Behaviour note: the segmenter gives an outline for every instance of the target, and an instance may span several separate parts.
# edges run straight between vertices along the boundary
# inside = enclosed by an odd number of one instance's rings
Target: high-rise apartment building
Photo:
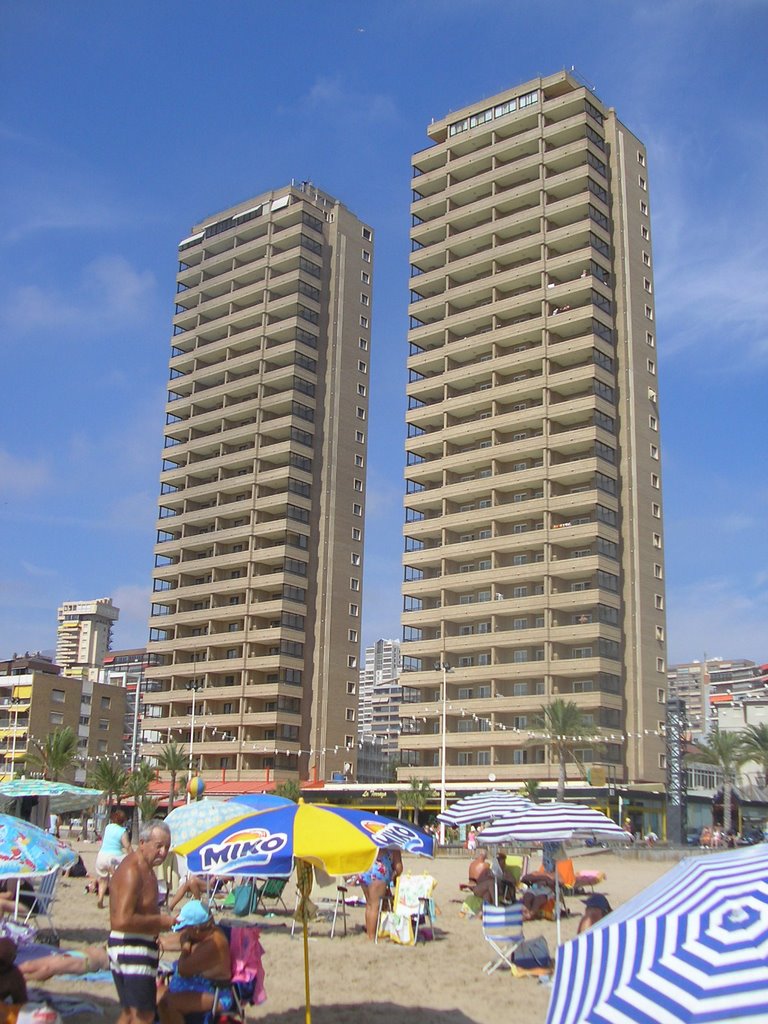
[[[87,676],[95,679],[109,649],[113,624],[119,618],[119,609],[112,604],[111,598],[103,598],[90,601],[67,601],[58,608],[56,662],[67,675]]]
[[[666,685],[663,534],[656,333],[648,167],[645,146],[591,90],[565,72],[532,81],[434,121],[427,130],[431,144],[413,157],[404,607],[403,681],[418,702],[402,705],[412,731],[401,740],[405,779],[419,766],[423,777],[438,780],[444,742],[447,781],[556,779],[539,719],[541,707],[557,697],[576,703],[595,735],[579,744],[571,778],[599,765],[613,781],[663,781]]]
[[[153,730],[144,732],[144,754],[151,756],[170,738],[186,744],[202,773],[257,782],[302,777],[329,778],[354,759],[361,603],[373,259],[373,232],[338,201],[306,182],[270,191],[203,220],[180,245],[164,446],[147,677],[163,687],[146,698]]]
[[[360,673],[358,723],[358,734],[361,741],[370,740],[380,745],[385,757],[394,757],[397,753],[400,730],[399,714],[401,697],[400,675],[401,667],[401,645],[399,640],[378,639],[375,644],[365,649],[364,665]]]

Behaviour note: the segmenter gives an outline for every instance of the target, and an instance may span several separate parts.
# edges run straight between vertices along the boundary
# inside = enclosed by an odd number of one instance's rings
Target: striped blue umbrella
[[[529,803],[527,807],[496,819],[481,832],[479,838],[486,843],[522,842],[561,842],[576,838],[596,838],[630,843],[631,839],[626,831],[600,811],[587,806],[573,803],[550,802],[541,804]]]
[[[651,886],[559,950],[547,1024],[701,1024],[713,1022],[762,1022],[768,1020],[768,845],[762,844],[749,848],[686,858]]]
[[[450,825],[459,826],[492,821],[497,818],[519,811],[531,806],[531,802],[515,793],[508,791],[491,790],[478,792],[458,800],[444,812],[438,815],[438,820]]]

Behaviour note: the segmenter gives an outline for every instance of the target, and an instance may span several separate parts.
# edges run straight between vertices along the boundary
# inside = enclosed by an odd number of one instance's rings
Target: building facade
[[[204,219],[180,245],[161,482],[147,676],[161,687],[147,699],[153,729],[144,731],[144,753],[152,756],[171,738],[192,747],[195,768],[207,775],[266,782],[301,777],[329,778],[354,759],[356,742],[373,262],[373,232],[338,201],[305,182],[272,191]]]
[[[663,781],[666,685],[663,534],[656,333],[647,156],[644,146],[597,96],[567,72],[526,83],[432,122],[427,131],[431,144],[413,157],[403,636],[403,681],[412,701],[400,711],[411,733],[401,739],[402,779],[415,773],[437,781],[445,744],[447,781],[551,779],[556,775],[539,721],[542,706],[557,697],[577,704],[593,733],[576,751],[579,776],[600,765],[615,782]]]
[[[56,661],[65,675],[89,676],[95,678],[110,647],[113,625],[119,617],[119,609],[112,604],[111,598],[103,598],[90,601],[67,601],[58,608]]]
[[[123,729],[122,757],[124,766],[132,771],[140,759],[141,733],[147,713],[146,701],[147,695],[158,690],[159,685],[146,679],[146,670],[149,664],[146,648],[111,651],[104,659],[104,665],[99,677],[99,682],[112,686],[121,687],[125,692],[125,715]]]

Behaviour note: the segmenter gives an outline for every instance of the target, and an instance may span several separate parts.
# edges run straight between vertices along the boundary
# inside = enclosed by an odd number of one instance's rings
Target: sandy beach
[[[517,1013],[529,1024],[544,1024],[550,991],[534,977],[514,978],[505,970],[486,977],[481,968],[490,957],[479,919],[460,916],[462,898],[458,885],[466,880],[469,854],[442,856],[433,861],[410,857],[405,859],[405,871],[433,873],[438,882],[435,896],[438,909],[436,940],[404,948],[386,941],[372,945],[362,932],[363,908],[354,906],[348,910],[348,936],[328,938],[329,924],[320,921],[311,925],[309,946],[312,1018],[317,1024],[351,1024],[364,1020],[368,1024],[412,1024],[413,1020],[454,1024],[495,1024]],[[271,916],[258,915],[241,921],[260,925],[265,953],[267,1002],[249,1009],[249,1019],[267,1024],[304,1024],[304,984],[303,945],[299,932],[290,938],[291,917],[281,911]],[[670,868],[679,855],[655,849],[650,856],[631,852],[589,851],[575,852],[576,867],[604,871],[607,879],[598,887],[616,908]],[[53,916],[61,937],[61,949],[76,948],[107,939],[108,911],[97,909],[95,896],[84,893],[84,879],[62,879]],[[109,1024],[117,1020],[118,1008],[112,984],[52,979],[40,988],[77,995],[98,1005],[103,1015],[83,1013],[66,1018],[74,1024],[100,1019]],[[544,935],[553,954],[556,947],[555,923],[537,920],[525,925],[526,938]],[[574,936],[584,899],[572,896],[568,901],[572,914],[561,922],[563,942]],[[88,870],[92,869],[98,845],[78,842]],[[293,881],[286,888],[287,904],[293,905]],[[540,858],[534,853],[530,866],[537,866]]]

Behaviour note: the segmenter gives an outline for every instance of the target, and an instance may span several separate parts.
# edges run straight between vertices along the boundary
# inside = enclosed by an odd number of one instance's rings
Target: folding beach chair
[[[313,884],[310,896],[310,901],[316,909],[316,917],[331,918],[330,938],[334,938],[337,920],[340,914],[343,924],[343,935],[347,936],[346,898],[348,890],[343,876],[333,877],[315,867]],[[297,921],[294,913],[291,929],[291,937],[295,935]],[[297,908],[300,896],[297,889],[296,901]]]
[[[489,975],[502,966],[512,968],[512,957],[517,947],[523,940],[523,907],[519,904],[496,906],[486,902],[483,906],[482,926],[484,938],[496,955],[484,965],[483,972]]]
[[[425,939],[434,939],[434,909],[433,892],[437,883],[435,877],[425,874],[417,875],[405,874],[397,879],[394,898],[393,909],[381,914],[377,931],[376,942],[381,935],[403,945],[416,945],[420,934]]]
[[[44,918],[47,922],[54,944],[58,944],[58,935],[51,916],[53,904],[55,900],[58,882],[61,872],[57,867],[52,871],[40,877],[39,882],[34,891],[34,901],[27,911],[23,921],[26,925],[33,917]]]
[[[287,884],[288,880],[284,878],[267,878],[254,888],[250,911],[252,913],[257,913],[261,907],[262,912],[267,913],[267,900],[272,901],[273,905],[279,902],[287,913],[288,909],[283,898],[283,893]]]
[[[185,1024],[230,1024],[234,1022],[246,1024],[246,1006],[263,1003],[266,997],[264,990],[264,972],[262,961],[264,951],[260,941],[260,929],[255,926],[231,926],[219,922],[218,926],[226,934],[230,949],[231,980],[227,982],[214,982],[214,999],[212,1009],[205,1013],[185,1014]]]

